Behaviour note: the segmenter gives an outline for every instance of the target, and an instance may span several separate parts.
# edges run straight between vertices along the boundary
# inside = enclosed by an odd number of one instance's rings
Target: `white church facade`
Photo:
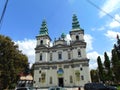
[[[45,88],[53,86],[72,87],[77,87],[84,86],[85,83],[91,82],[89,68],[89,60],[86,55],[86,45],[87,45],[84,39],[84,30],[80,27],[79,22],[76,15],[74,13],[72,20],[72,29],[69,33],[71,38],[71,40],[68,44],[67,41],[65,40],[65,36],[64,32],[59,39],[55,39],[53,43],[53,46],[50,46],[51,39],[48,33],[48,29],[45,20],[43,20],[40,30],[39,35],[36,36],[37,44],[35,50],[35,54],[34,73],[34,86],[36,86],[40,88]]]

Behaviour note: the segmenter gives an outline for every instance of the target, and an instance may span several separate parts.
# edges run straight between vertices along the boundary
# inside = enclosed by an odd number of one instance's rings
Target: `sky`
[[[52,40],[51,43],[54,41],[54,38],[59,38],[62,33],[65,33],[67,37],[65,39],[70,40],[69,32],[72,28],[72,18],[73,14],[76,14],[80,25],[80,27],[84,29],[84,38],[87,43],[87,47],[86,50],[87,56],[90,60],[90,69],[95,69],[97,66],[97,57],[100,56],[103,62],[104,60],[104,52],[107,52],[108,55],[111,59],[111,51],[113,47],[117,40],[116,39],[117,33],[120,37],[120,0],[9,0],[3,20],[1,25],[0,32],[1,35],[9,36],[15,43],[19,45],[19,50],[23,50],[21,51],[28,56],[29,62],[32,65],[35,61],[35,52],[34,48],[36,47],[36,37],[39,33],[42,21],[45,19],[47,23],[49,34]],[[1,16],[4,5],[6,0],[0,0],[0,16]],[[90,1],[94,4],[90,4],[89,2]]]

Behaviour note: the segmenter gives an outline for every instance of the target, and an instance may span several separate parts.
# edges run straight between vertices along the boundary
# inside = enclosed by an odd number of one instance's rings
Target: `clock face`
[[[58,76],[62,76],[64,72],[62,68],[58,68],[60,69],[57,71]]]

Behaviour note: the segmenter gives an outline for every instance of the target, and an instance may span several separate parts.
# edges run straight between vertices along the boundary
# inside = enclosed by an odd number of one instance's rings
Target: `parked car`
[[[117,90],[117,88],[112,86],[107,86],[101,83],[88,83],[84,85],[84,90]]]
[[[106,86],[110,89],[108,90],[117,90],[117,87],[113,86]]]
[[[18,87],[14,90],[34,90],[32,88],[28,87]]]
[[[65,88],[61,87],[52,87],[48,88],[48,90],[65,90]]]

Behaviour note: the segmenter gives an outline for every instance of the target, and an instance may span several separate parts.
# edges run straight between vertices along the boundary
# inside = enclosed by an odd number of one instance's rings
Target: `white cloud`
[[[99,31],[105,30],[105,26],[101,26],[103,27],[98,28]]]
[[[90,29],[93,31],[97,31],[95,30],[100,31],[101,31],[105,30],[105,26],[102,26],[98,28],[94,27]]]
[[[93,69],[97,69],[98,65],[97,66],[97,62],[93,62],[92,64],[91,62],[89,66],[90,70]]]
[[[96,61],[98,56],[100,55],[95,51],[94,51],[92,52],[87,53],[87,57],[91,59],[92,61]]]
[[[119,9],[120,7],[120,0],[106,0],[106,1],[101,8],[103,10],[108,13],[110,13]],[[100,11],[99,14],[100,17],[102,17],[106,15],[104,12]]]
[[[85,42],[87,42],[87,51],[93,50],[92,44],[93,40],[93,37],[91,35],[87,34],[85,34],[84,39],[85,37]]]
[[[103,55],[98,53],[97,51],[93,51],[88,53],[87,54],[88,59],[90,59],[90,63],[89,61],[90,67],[89,65],[90,69],[96,69],[98,67],[97,60],[97,59],[99,55],[103,64],[104,60],[104,52]],[[108,51],[106,52],[110,60],[111,60],[111,51]]]
[[[71,38],[69,34],[67,34],[65,39],[68,43],[71,39]]]
[[[98,56],[100,56],[103,63],[104,59],[104,56],[95,51],[93,51],[88,53],[87,52],[87,56],[90,60],[90,69],[96,69],[98,65],[97,64],[97,60]]]
[[[111,51],[107,52],[109,51],[106,52],[110,60],[111,60],[112,54],[111,56]],[[111,50],[112,50],[112,49],[111,48]]]
[[[30,64],[35,62],[35,50],[34,49],[36,45],[36,40],[26,39],[25,39],[21,41],[15,41],[16,45],[17,43],[19,47],[19,50],[22,50],[22,53],[26,54],[28,58]]]
[[[117,36],[117,33],[120,37],[120,32],[117,32],[110,30],[109,29],[105,35],[106,36],[112,40],[115,40]]]
[[[113,18],[113,21],[109,23],[109,26],[112,28],[120,27],[120,15],[116,14],[114,18],[116,19],[114,20]],[[117,21],[116,22],[116,20],[117,20]]]

